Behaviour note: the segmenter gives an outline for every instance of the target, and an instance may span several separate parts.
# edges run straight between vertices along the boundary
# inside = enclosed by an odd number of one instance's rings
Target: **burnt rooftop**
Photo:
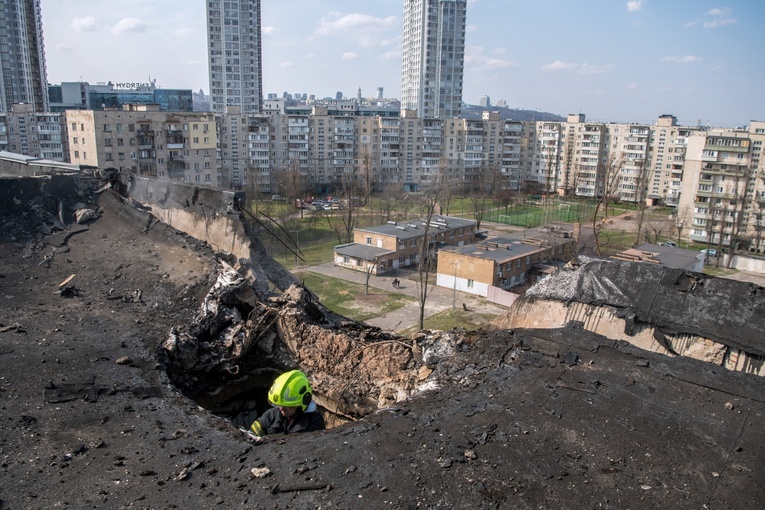
[[[756,356],[762,341],[762,287],[628,262],[587,260],[549,278],[489,331],[424,332],[409,340],[331,314],[259,248],[256,228],[242,227],[251,242],[231,241],[229,250],[216,239],[189,235],[158,220],[163,213],[186,226],[246,223],[237,211],[214,206],[215,193],[191,187],[112,181],[107,190],[101,177],[57,178],[37,177],[0,180],[0,421],[0,508],[210,508],[215,506],[269,508],[756,508],[762,499],[765,417],[763,378],[631,341],[647,332],[677,351],[677,339],[690,334]],[[276,370],[300,367],[308,372],[333,427],[323,432],[273,438],[253,446],[226,415],[226,404],[259,391]],[[538,327],[502,328],[502,321],[515,322],[524,310],[537,312]],[[561,305],[582,314],[554,323]],[[93,218],[76,224],[73,211],[94,210]],[[267,468],[266,477],[255,477],[254,468]]]

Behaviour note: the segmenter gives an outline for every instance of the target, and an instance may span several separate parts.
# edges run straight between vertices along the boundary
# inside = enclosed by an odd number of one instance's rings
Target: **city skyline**
[[[764,47],[759,25],[765,18],[765,4],[741,0],[660,2],[656,0],[581,1],[473,0],[468,5],[463,101],[476,105],[485,94],[495,103],[503,98],[511,108],[537,109],[562,115],[581,112],[594,121],[650,123],[664,113],[676,115],[681,124],[732,127],[765,118],[765,106],[755,99],[765,71],[758,63],[756,48]],[[49,82],[146,82],[149,76],[164,88],[208,89],[205,2],[127,0],[41,0]],[[361,4],[347,0],[305,1],[286,0],[262,4],[263,93],[305,93],[333,97],[338,90],[353,98],[360,86],[365,97],[374,97],[377,87],[384,87],[385,97],[400,96],[402,0],[383,0]]]

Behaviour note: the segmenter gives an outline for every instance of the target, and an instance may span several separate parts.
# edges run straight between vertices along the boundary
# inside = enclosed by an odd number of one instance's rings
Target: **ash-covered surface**
[[[765,289],[752,283],[740,282],[656,265],[581,257],[579,263],[563,269],[551,277],[539,282],[527,292],[526,299],[552,299],[565,302],[576,302],[609,306],[619,309],[624,316],[636,321],[651,324],[666,333],[689,333],[712,339],[756,355],[765,356]]]
[[[422,361],[434,371],[419,387],[432,389],[361,419],[324,432],[272,438],[256,447],[228,422],[207,412],[171,386],[154,353],[174,327],[190,325],[215,281],[219,265],[207,246],[156,222],[148,229],[146,219],[109,192],[98,199],[99,217],[60,244],[64,249],[44,263],[52,248],[43,232],[0,233],[0,508],[634,508],[757,508],[765,495],[762,461],[765,456],[765,390],[762,379],[687,359],[666,358],[572,328],[562,330],[432,333],[418,340],[428,354]]]

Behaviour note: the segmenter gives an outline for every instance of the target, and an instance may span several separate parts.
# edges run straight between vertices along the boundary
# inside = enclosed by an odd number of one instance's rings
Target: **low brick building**
[[[354,242],[336,246],[334,250],[334,265],[364,272],[369,270],[375,275],[385,274],[399,268],[416,267],[419,263],[422,244],[427,230],[430,245],[428,251],[434,256],[439,246],[461,246],[477,242],[476,221],[447,216],[433,215],[429,224],[423,219],[401,222],[392,221],[385,224],[367,228],[354,228]]]
[[[437,285],[485,297],[489,295],[492,289],[506,290],[525,283],[531,274],[545,275],[550,268],[573,257],[576,249],[576,243],[572,229],[560,226],[550,226],[537,229],[531,229],[504,237],[490,239],[471,246],[453,247],[445,247],[439,251],[437,271]]]

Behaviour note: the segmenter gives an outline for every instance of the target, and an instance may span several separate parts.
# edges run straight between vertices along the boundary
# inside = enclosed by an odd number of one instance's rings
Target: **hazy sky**
[[[465,73],[462,100],[476,105],[484,94],[494,103],[503,98],[511,108],[538,109],[559,114],[585,113],[588,120],[653,123],[660,114],[675,114],[681,123],[730,127],[765,118],[763,51],[765,47],[765,0],[473,0],[468,2]],[[205,0],[41,0],[49,82],[147,82],[150,76],[162,88],[208,89]],[[337,90],[352,98],[360,86],[365,97],[372,97],[381,85],[387,97],[400,97],[402,0],[262,0],[263,93],[304,93],[335,97]]]

